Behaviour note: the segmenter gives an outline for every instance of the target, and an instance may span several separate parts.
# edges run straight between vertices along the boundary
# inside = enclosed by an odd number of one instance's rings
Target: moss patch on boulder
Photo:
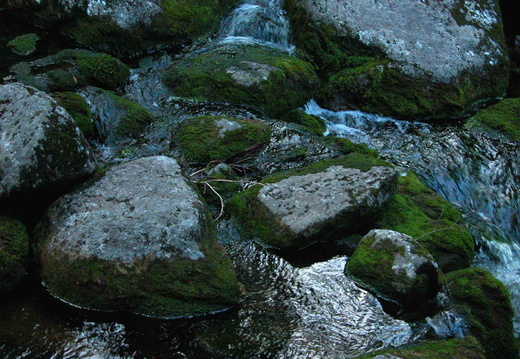
[[[305,113],[305,111],[297,109],[298,110],[293,110],[287,113],[282,119],[287,122],[296,123],[300,125],[305,129],[314,134],[322,137],[327,128],[325,121],[318,116],[312,115]]]
[[[228,208],[237,221],[242,232],[247,238],[257,239],[270,246],[281,248],[290,248],[303,247],[315,241],[321,240],[334,239],[337,231],[354,231],[372,216],[366,214],[377,211],[377,204],[373,207],[362,205],[358,209],[358,213],[350,208],[324,221],[318,221],[308,228],[299,231],[291,228],[283,222],[283,216],[276,216],[264,203],[259,200],[259,194],[268,184],[276,184],[292,177],[325,173],[331,168],[340,168],[357,170],[352,173],[367,173],[374,168],[391,167],[388,162],[357,153],[352,153],[344,157],[337,159],[321,161],[302,168],[272,174],[263,179],[261,183],[242,192],[233,197],[228,203]],[[328,198],[324,193],[324,197],[318,202],[326,206],[330,201],[347,205],[338,198]],[[380,200],[384,200],[384,193],[391,192],[392,188],[385,188],[380,191],[374,190],[373,196],[381,195]],[[302,192],[304,192],[313,186],[302,185]],[[305,207],[305,203],[301,203],[297,206]],[[387,185],[392,187],[391,179]],[[352,198],[359,198],[364,197],[360,195]],[[285,198],[285,195],[280,195],[280,198]],[[313,203],[308,203],[311,208]]]
[[[481,110],[467,121],[466,126],[483,130],[487,132],[497,133],[517,142],[520,142],[520,98],[509,98],[501,101],[496,104]]]
[[[468,322],[471,334],[475,336],[485,350],[487,359],[495,359],[518,358],[518,351],[513,333],[513,311],[508,290],[502,283],[485,270],[477,268],[469,268],[447,274],[446,279],[449,286],[450,296],[458,310]]]
[[[205,164],[217,160],[223,160],[240,152],[250,148],[256,145],[260,145],[269,140],[270,130],[268,125],[259,121],[234,119],[220,116],[203,116],[186,120],[181,126],[177,134],[177,138],[184,155],[188,161],[192,162]]]
[[[317,84],[317,78],[310,64],[281,51],[256,45],[223,45],[197,55],[184,58],[175,62],[165,75],[164,81],[177,95],[218,102],[227,102],[255,107],[272,117],[279,116],[302,105],[312,98]]]
[[[66,109],[67,111],[72,117],[83,134],[88,138],[93,137],[95,129],[92,116],[93,117],[87,102],[81,95],[71,92],[62,92],[53,94],[53,98],[57,101],[59,105]]]
[[[473,259],[475,247],[474,241],[470,233],[465,227],[462,214],[439,195],[422,184],[414,174],[408,172],[405,176],[399,176],[396,194],[389,200],[382,214],[376,221],[376,228],[390,229],[410,235],[422,243],[432,255],[443,271],[447,272],[468,267]]]
[[[0,215],[0,291],[9,290],[14,286],[25,276],[29,251],[29,237],[25,226],[20,222],[14,219]]]
[[[28,34],[20,35],[7,43],[7,46],[11,48],[13,52],[19,55],[23,56],[27,56],[36,51],[36,45],[40,38],[37,34],[33,33]]]
[[[367,355],[356,357],[356,359],[384,359],[388,358],[411,359],[451,359],[455,358],[474,359],[486,359],[485,352],[475,337],[469,336],[468,337],[451,339],[443,342],[425,342],[407,347],[396,349],[391,349],[380,351]]]

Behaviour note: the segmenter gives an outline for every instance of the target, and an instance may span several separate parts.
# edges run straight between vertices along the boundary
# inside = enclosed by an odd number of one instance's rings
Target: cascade
[[[511,293],[516,315],[514,322],[516,333],[520,333],[520,239],[520,145],[488,137],[481,133],[474,132],[455,126],[436,126],[423,123],[400,121],[356,111],[344,111],[336,112],[323,109],[314,101],[310,101],[305,108],[307,113],[319,116],[326,121],[328,128],[326,133],[348,138],[357,143],[364,143],[378,150],[382,157],[399,166],[413,171],[431,188],[453,204],[463,213],[480,248],[475,260],[475,265],[487,269],[507,286]]]

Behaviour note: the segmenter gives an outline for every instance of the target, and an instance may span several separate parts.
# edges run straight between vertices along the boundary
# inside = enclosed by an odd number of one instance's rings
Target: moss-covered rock
[[[238,299],[238,283],[230,260],[217,239],[214,224],[204,203],[183,175],[175,160],[161,156],[138,159],[110,169],[101,179],[88,188],[61,198],[49,208],[35,233],[43,283],[52,294],[66,302],[81,307],[104,311],[126,311],[153,316],[168,317],[182,317],[206,314],[227,309],[236,304]]]
[[[305,111],[297,109],[289,112],[282,118],[284,121],[296,123],[300,125],[304,128],[310,132],[322,137],[327,128],[325,121],[319,117],[305,113]]]
[[[379,154],[377,150],[369,148],[366,144],[360,143],[355,143],[350,140],[346,138],[339,137],[333,136],[326,136],[325,140],[328,146],[332,149],[344,155],[351,153],[359,153],[367,155],[375,158],[379,158]]]
[[[433,300],[441,287],[441,274],[431,255],[421,244],[413,238],[404,234],[389,230],[372,230],[362,238],[346,266],[345,271],[346,275],[350,276],[375,293],[379,297],[395,303],[402,308],[409,310],[418,309],[427,302]]]
[[[53,97],[58,103],[61,106],[70,114],[79,128],[86,137],[89,138],[93,137],[95,129],[93,121],[93,117],[88,104],[84,98],[80,95],[72,92],[61,92],[59,93],[54,93]]]
[[[481,110],[467,121],[466,126],[486,131],[492,133],[497,133],[514,141],[520,142],[520,98],[509,98],[501,101],[496,104]]]
[[[462,214],[439,195],[422,184],[414,174],[408,172],[403,176],[399,176],[396,194],[389,200],[382,214],[376,221],[376,228],[391,229],[414,237],[424,245],[432,255],[443,271],[447,272],[468,267],[471,263],[474,255],[475,245],[472,236],[465,227]]]
[[[261,241],[267,245],[283,249],[303,247],[315,241],[334,240],[339,231],[344,235],[354,232],[361,226],[371,220],[372,216],[380,210],[380,206],[392,195],[396,180],[394,170],[384,161],[355,153],[339,159],[326,160],[295,170],[277,173],[267,177],[261,183],[238,194],[228,202],[229,208],[237,220],[244,235]]]
[[[94,117],[98,135],[103,142],[110,145],[117,144],[129,139],[136,139],[140,137],[145,129],[153,120],[153,115],[146,109],[137,103],[117,95],[113,92],[93,87],[88,87],[80,92],[86,99],[90,103],[90,107]]]
[[[259,121],[235,119],[219,116],[203,116],[186,120],[181,126],[177,134],[178,141],[186,159],[191,162],[206,164],[212,161],[223,160],[240,152],[250,148],[256,145],[259,146],[269,140],[270,129],[267,124]]]
[[[214,101],[253,106],[273,117],[279,116],[302,105],[313,97],[313,93],[317,83],[317,78],[310,64],[281,51],[256,45],[234,45],[229,44],[219,46],[197,55],[186,57],[175,62],[167,72],[164,78],[166,85],[172,89],[176,95]]]
[[[486,359],[485,353],[478,341],[472,336],[452,339],[442,342],[425,342],[407,347],[396,349],[391,349],[380,351],[367,355],[356,357],[356,359],[437,359],[451,359],[455,358],[474,359]]]
[[[107,89],[115,89],[121,86],[127,81],[130,74],[129,68],[119,60],[109,55],[101,53],[96,53],[85,50],[79,50],[67,49],[61,51],[54,55],[49,56],[30,62],[20,63],[15,65],[10,68],[11,71],[19,81],[27,85],[36,87],[41,90],[50,92],[59,91],[72,91],[88,84],[101,87]]]
[[[8,42],[7,46],[11,48],[13,52],[19,55],[23,56],[27,56],[36,51],[36,45],[40,38],[37,34],[33,33],[28,33],[30,34],[26,34],[18,36],[12,40]]]
[[[27,265],[29,250],[29,238],[26,227],[20,222],[14,219],[0,215],[0,291],[8,290],[15,286],[26,274]]]
[[[460,314],[465,318],[469,326],[469,330],[478,340],[486,352],[486,358],[493,359],[519,358],[513,333],[513,311],[509,292],[502,282],[496,279],[487,271],[477,268],[469,268],[463,270],[449,273],[446,277],[451,298]]]

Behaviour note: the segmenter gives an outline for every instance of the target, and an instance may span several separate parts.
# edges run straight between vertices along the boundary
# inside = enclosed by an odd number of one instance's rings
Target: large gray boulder
[[[353,277],[364,286],[373,291],[381,298],[395,302],[402,308],[417,308],[436,296],[441,287],[440,280],[440,271],[433,258],[420,242],[409,236],[402,233],[390,230],[371,230],[365,237],[363,237],[346,266],[346,274]]]
[[[326,0],[288,0],[286,5],[292,14],[295,31],[304,31],[307,35],[297,33],[297,46],[309,49],[328,70],[334,73],[325,92],[323,102],[332,107],[350,106],[373,112],[403,117],[457,115],[476,101],[504,95],[507,85],[507,51],[505,46],[499,4],[497,0],[456,0],[434,1],[399,0]],[[300,25],[301,12],[307,13],[313,25]],[[322,37],[321,44],[310,45],[314,36]],[[310,29],[315,29],[312,37],[308,33]]]
[[[37,190],[66,183],[90,174],[97,168],[89,145],[75,124],[71,116],[48,95],[33,88],[17,83],[0,86],[0,198],[24,191]]]
[[[288,248],[303,247],[315,241],[320,241],[332,238],[339,231],[346,235],[354,233],[361,226],[370,221],[392,195],[396,185],[397,175],[395,169],[385,166],[384,162],[358,154],[352,154],[340,160],[325,160],[296,171],[273,175],[265,179],[262,184],[256,185],[233,198],[230,203],[231,209],[245,232],[267,244],[279,248]]]
[[[175,160],[162,156],[139,159],[113,168],[101,179],[89,188],[77,193],[67,195],[57,201],[48,209],[44,221],[40,224],[37,237],[43,282],[51,294],[72,305],[103,311],[126,311],[153,316],[166,317],[194,316],[227,309],[237,303],[238,287],[234,270],[226,253],[217,240],[213,223],[203,202],[181,173],[181,169]]]

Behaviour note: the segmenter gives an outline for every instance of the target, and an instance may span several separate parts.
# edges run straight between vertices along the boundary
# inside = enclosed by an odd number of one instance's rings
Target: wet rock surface
[[[112,311],[122,310],[154,316],[172,317],[197,315],[225,309],[235,304],[237,299],[237,288],[236,277],[225,252],[217,243],[212,222],[207,216],[205,206],[183,176],[175,160],[159,156],[140,159],[114,168],[91,187],[78,193],[65,196],[51,206],[41,227],[39,237],[41,250],[42,278],[49,291],[60,299],[78,306],[99,310]]]
[[[1,134],[0,147],[0,171],[1,175],[0,188],[0,198],[19,192],[40,189],[65,183],[91,174],[95,169],[95,161],[89,145],[68,113],[61,107],[48,95],[33,88],[25,86],[19,83],[15,83],[0,86],[0,130]]]

